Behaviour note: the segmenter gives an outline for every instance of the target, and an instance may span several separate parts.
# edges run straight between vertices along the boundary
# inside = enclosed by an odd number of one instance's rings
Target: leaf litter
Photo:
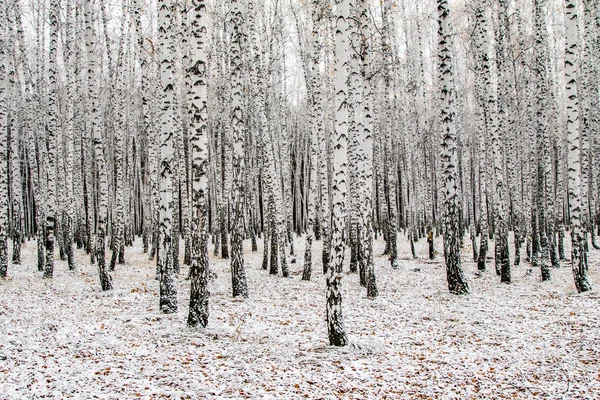
[[[428,261],[426,240],[415,243],[421,258],[413,261],[406,237],[399,237],[399,270],[392,270],[380,240],[375,242],[375,267],[380,296],[369,300],[364,289],[359,286],[357,273],[343,275],[343,312],[351,345],[339,349],[328,345],[325,321],[325,293],[320,261],[320,241],[314,246],[312,282],[301,281],[302,257],[289,264],[292,278],[272,276],[260,268],[263,249],[251,254],[248,242],[245,251],[250,299],[231,299],[229,261],[211,255],[210,265],[217,277],[210,281],[210,321],[207,329],[191,329],[186,326],[189,292],[186,265],[178,278],[178,312],[167,316],[158,311],[158,283],[154,278],[156,265],[142,253],[139,241],[127,251],[127,263],[113,273],[115,291],[100,292],[96,269],[83,252],[77,251],[77,272],[68,272],[65,261],[57,261],[53,280],[43,280],[35,265],[35,241],[27,242],[23,249],[23,266],[9,266],[9,278],[0,282],[0,399],[74,398],[118,399],[129,398],[210,398],[313,399],[418,398],[463,399],[513,398],[600,399],[600,312],[598,292],[576,294],[569,264],[552,270],[552,281],[543,283],[524,261],[513,269],[513,285],[500,284],[491,259],[486,272],[480,275],[470,257],[470,244],[465,245],[461,257],[473,293],[461,297],[448,294],[442,255]],[[590,277],[595,288],[600,284],[599,251],[590,250]],[[298,237],[294,246],[297,254],[303,254],[304,241]],[[442,249],[441,238],[436,238],[437,249]]]

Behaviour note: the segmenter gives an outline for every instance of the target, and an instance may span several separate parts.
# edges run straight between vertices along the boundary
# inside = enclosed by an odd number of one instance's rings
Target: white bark
[[[7,237],[8,221],[8,178],[7,161],[8,153],[7,144],[8,140],[7,133],[7,110],[6,69],[7,60],[5,32],[7,19],[5,14],[6,12],[6,5],[5,0],[0,0],[0,278],[6,278],[8,265]]]
[[[567,125],[568,157],[568,186],[569,208],[571,220],[571,238],[572,244],[571,263],[576,287],[579,293],[591,290],[591,285],[587,276],[587,247],[583,240],[585,236],[582,224],[581,197],[581,175],[579,123],[579,106],[577,92],[577,67],[578,45],[578,22],[576,8],[576,2],[572,0],[565,0],[566,11],[565,18],[566,29],[565,68],[566,90]]]
[[[164,313],[173,313],[177,311],[177,291],[174,273],[173,256],[173,246],[178,244],[172,242],[173,196],[173,174],[174,136],[178,134],[173,125],[174,82],[173,71],[173,56],[171,52],[171,12],[172,0],[158,0],[158,38],[160,70],[160,86],[162,90],[160,144],[160,170],[159,195],[160,199],[159,216],[160,229],[159,237],[158,269],[160,276],[160,310]]]
[[[46,193],[47,191],[46,236],[46,262],[44,272],[44,278],[53,278],[54,260],[54,251],[56,212],[56,170],[57,144],[57,137],[59,133],[59,126],[58,81],[57,58],[58,36],[59,27],[58,23],[59,7],[58,0],[51,0],[49,13],[50,29],[49,57],[48,64],[48,126],[47,133],[48,149],[46,165],[47,182]]]
[[[469,292],[469,288],[463,274],[460,256],[459,212],[460,204],[458,189],[458,169],[457,138],[454,104],[456,93],[455,93],[452,69],[451,46],[450,12],[448,0],[437,0],[438,10],[438,39],[439,76],[441,88],[441,125],[443,130],[442,137],[442,177],[444,185],[445,224],[444,235],[444,245],[447,273],[447,278],[450,292],[454,294],[465,294]]]
[[[96,78],[96,57],[94,53],[95,37],[93,25],[92,8],[93,0],[86,0],[84,4],[85,10],[85,36],[87,52],[88,74],[88,85],[90,124],[89,123],[90,133],[89,137],[93,140],[94,148],[94,155],[96,159],[96,168],[98,175],[98,196],[96,230],[95,234],[96,238],[96,243],[92,246],[99,269],[99,274],[102,290],[108,290],[112,289],[112,280],[106,268],[105,257],[105,239],[107,226],[108,208],[108,176],[104,152],[104,146],[100,121],[99,109],[100,103],[98,96],[98,92]],[[91,181],[87,185],[91,185]]]
[[[342,271],[345,247],[344,237],[346,218],[347,172],[348,126],[348,89],[347,85],[348,71],[348,48],[349,40],[348,23],[350,4],[350,0],[338,0],[337,5],[337,17],[335,41],[335,117],[333,147],[333,174],[331,195],[333,204],[332,213],[331,246],[331,253],[326,274],[327,288],[327,322],[330,345],[345,346],[348,342],[342,311]]]
[[[208,97],[207,88],[208,80],[207,43],[208,39],[207,30],[207,17],[206,2],[202,0],[192,0],[192,28],[190,82],[189,110],[191,115],[190,138],[192,157],[192,177],[191,262],[190,276],[191,286],[190,301],[188,319],[188,326],[207,326],[209,313],[207,284],[208,270],[208,220],[207,215],[208,181],[207,177],[208,163]]]
[[[244,169],[244,143],[245,123],[243,111],[243,80],[242,45],[244,38],[244,33],[242,29],[243,21],[243,0],[232,0],[232,4],[230,21],[231,25],[231,56],[230,60],[231,86],[231,112],[232,162],[232,201],[233,205],[232,216],[231,257],[232,288],[233,296],[248,297],[248,290],[245,273],[243,250],[244,227],[243,223]]]

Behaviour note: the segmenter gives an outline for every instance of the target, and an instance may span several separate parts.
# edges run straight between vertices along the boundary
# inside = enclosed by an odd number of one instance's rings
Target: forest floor
[[[260,268],[262,251],[251,253],[247,242],[246,260],[250,297],[244,300],[231,298],[229,261],[213,257],[210,245],[211,267],[218,277],[210,282],[210,320],[208,329],[189,329],[186,325],[189,295],[186,266],[178,280],[179,313],[164,316],[158,309],[158,283],[155,279],[155,266],[141,251],[140,242],[126,252],[127,263],[113,272],[114,291],[100,292],[96,269],[82,251],[77,251],[77,272],[68,272],[65,262],[57,261],[53,280],[43,280],[35,265],[35,241],[28,242],[23,249],[23,266],[9,266],[9,278],[0,282],[0,399],[74,398],[87,399],[163,398],[352,399],[438,398],[443,399],[539,398],[600,399],[600,294],[596,291],[577,295],[568,262],[559,269],[553,269],[551,282],[540,283],[539,273],[524,263],[513,269],[513,284],[501,284],[490,259],[487,272],[477,277],[469,243],[463,250],[464,269],[473,293],[461,297],[448,294],[442,255],[428,261],[425,239],[416,244],[420,259],[413,260],[405,237],[399,236],[400,269],[392,271],[380,240],[375,243],[377,281],[380,294],[375,300],[367,299],[355,273],[344,276],[344,317],[351,345],[338,349],[328,345],[325,321],[325,283],[321,274],[320,241],[314,247],[313,281],[301,282],[302,256],[291,266],[291,278],[272,276]],[[590,277],[595,288],[600,288],[600,251],[590,250]],[[297,238],[295,254],[303,255],[304,241]],[[441,238],[436,238],[437,249],[441,251]]]

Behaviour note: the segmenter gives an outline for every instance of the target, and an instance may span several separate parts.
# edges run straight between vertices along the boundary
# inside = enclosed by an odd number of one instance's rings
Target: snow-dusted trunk
[[[89,105],[91,138],[94,146],[94,155],[96,159],[96,168],[98,176],[98,180],[96,234],[95,232],[96,243],[92,246],[96,261],[98,265],[100,282],[102,290],[112,290],[112,279],[106,267],[105,252],[105,241],[107,225],[108,207],[108,173],[104,153],[104,148],[103,137],[101,129],[99,109],[100,104],[96,84],[96,57],[94,53],[95,40],[93,25],[93,21],[91,11],[93,0],[86,0],[84,4],[85,36],[87,52],[88,74],[88,85]]]
[[[242,45],[244,33],[242,29],[243,21],[243,0],[232,0],[232,6],[230,18],[231,40],[230,55],[231,109],[232,165],[232,198],[231,257],[232,291],[233,297],[248,297],[248,289],[246,280],[243,249],[244,229],[244,156],[244,137],[245,127],[243,99],[243,80]]]
[[[495,129],[495,121],[491,115],[495,115],[495,103],[490,104],[488,90],[491,92],[491,88],[486,87],[490,78],[487,33],[487,20],[485,16],[485,7],[486,3],[479,3],[475,9],[475,14],[476,26],[474,35],[475,53],[476,83],[475,82],[476,99],[478,103],[478,111],[479,134],[474,142],[477,149],[476,153],[478,154],[477,161],[479,177],[479,223],[480,237],[479,250],[477,259],[478,271],[486,271],[486,261],[488,245],[487,191],[487,162],[486,158],[488,137],[488,133],[492,128]]]
[[[350,260],[349,269],[352,274],[358,272],[358,226],[360,215],[360,188],[361,174],[358,155],[359,147],[358,137],[363,129],[363,122],[361,105],[362,89],[361,63],[359,51],[352,51],[348,57],[348,93],[347,97],[348,105],[348,196],[347,212],[348,234],[347,242],[349,246]],[[352,10],[349,21],[349,47],[356,49],[360,49],[360,32],[358,18],[358,10]]]
[[[600,96],[592,96],[590,98],[590,113],[589,118],[591,131],[590,135],[594,140],[591,154],[592,158],[591,163],[592,167],[590,179],[594,181],[591,186],[591,190],[594,196],[591,200],[592,211],[592,217],[597,229],[600,229],[600,126]],[[589,56],[592,63],[592,68],[590,72],[590,89],[591,93],[600,93],[600,3],[597,1],[586,1],[586,11],[589,7],[590,11],[586,22],[587,30],[589,33],[591,45]],[[596,243],[596,237],[592,233],[592,243],[595,249],[600,249],[600,244]],[[596,234],[600,234],[600,232],[593,229]]]
[[[173,269],[177,275],[180,271],[180,217],[182,209],[181,202],[187,201],[180,196],[186,194],[180,192],[182,183],[185,173],[185,161],[183,153],[183,138],[186,132],[182,128],[182,112],[180,88],[186,84],[181,85],[180,61],[180,45],[176,46],[179,41],[179,30],[180,26],[179,17],[178,2],[174,0],[171,4],[171,27],[169,33],[169,51],[172,62],[173,90],[173,94],[171,107],[172,113],[172,124],[175,134],[173,138],[172,179],[172,199],[173,209],[171,223],[171,234]]]
[[[539,227],[538,225],[541,268],[541,277],[543,282],[550,279],[551,258],[550,253],[554,243],[553,202],[553,194],[551,190],[551,168],[549,128],[548,120],[549,114],[548,102],[549,96],[548,89],[547,30],[545,20],[546,13],[543,0],[535,0],[535,61],[536,83],[536,132],[538,165],[537,186]]]
[[[179,143],[179,151],[180,157],[179,168],[179,172],[181,183],[181,231],[184,241],[184,265],[191,265],[191,196],[191,148],[186,145],[186,140],[189,145],[190,133],[185,127],[191,127],[191,122],[188,117],[189,111],[189,95],[191,91],[190,66],[190,47],[188,43],[192,35],[190,31],[188,14],[191,17],[192,13],[186,10],[191,7],[187,4],[187,0],[179,3],[180,15],[179,45],[181,54],[182,78],[182,83],[180,92],[181,110],[181,116],[183,128],[183,134]]]
[[[229,235],[229,214],[231,194],[231,164],[230,149],[231,147],[227,124],[225,118],[221,123],[221,144],[220,149],[221,159],[218,161],[221,162],[222,181],[221,200],[220,205],[219,218],[221,252],[221,256],[224,260],[229,258],[229,244],[230,240]],[[223,105],[222,112],[226,112],[227,106]]]
[[[569,208],[571,220],[571,239],[572,243],[571,258],[571,263],[576,287],[579,293],[591,290],[591,284],[588,279],[587,248],[581,218],[581,177],[579,119],[579,106],[577,92],[578,21],[576,2],[572,0],[565,0],[565,20],[566,28],[565,61],[566,96],[567,118],[568,164],[568,188]]]
[[[359,18],[361,38],[362,67],[361,65],[362,93],[361,103],[357,107],[362,106],[361,114],[362,118],[362,130],[359,125],[358,140],[359,144],[358,155],[362,168],[359,168],[362,179],[360,187],[360,213],[358,235],[358,261],[361,284],[366,284],[368,298],[375,298],[378,294],[373,258],[373,223],[372,219],[373,211],[373,126],[372,103],[373,92],[371,80],[369,76],[370,62],[370,55],[368,41],[371,32],[368,6],[366,0],[359,0],[358,5],[360,14]]]
[[[308,170],[308,187],[307,200],[308,204],[307,213],[306,239],[304,261],[304,266],[302,280],[310,280],[312,272],[312,247],[315,237],[316,210],[318,166],[318,144],[319,134],[322,133],[319,129],[321,124],[318,119],[319,113],[318,109],[322,106],[322,99],[319,79],[320,79],[319,61],[320,45],[320,0],[314,0],[312,4],[313,37],[312,40],[312,59],[310,75],[311,103],[310,146],[308,161],[309,165]]]
[[[398,269],[397,248],[397,204],[396,200],[397,162],[397,147],[395,138],[396,132],[393,112],[396,103],[394,79],[393,74],[393,53],[392,38],[390,32],[390,23],[388,19],[388,15],[391,11],[391,5],[389,0],[384,0],[383,7],[383,20],[382,39],[386,55],[385,66],[384,79],[386,90],[384,106],[385,108],[384,112],[385,118],[381,124],[383,125],[385,145],[385,164],[388,201],[388,214],[389,218],[388,223],[386,248],[389,248],[391,268]]]
[[[117,263],[120,252],[124,251],[125,229],[125,204],[124,191],[125,179],[124,152],[126,144],[125,139],[126,131],[126,119],[124,99],[125,93],[125,87],[123,65],[123,58],[125,57],[122,39],[121,41],[117,63],[117,72],[116,85],[113,89],[114,93],[113,99],[115,103],[114,112],[115,122],[114,137],[113,160],[115,193],[114,204],[112,210],[112,229],[111,242],[112,252],[109,270],[113,271]],[[125,31],[120,33],[124,35]]]
[[[15,22],[17,18],[14,2],[9,2],[6,12],[6,24],[8,28],[8,33],[6,37],[7,48],[4,51],[12,53],[7,59],[7,63],[5,65],[7,69],[7,86],[6,90],[8,102],[7,105],[7,122],[9,135],[10,179],[11,224],[12,242],[13,247],[12,264],[20,264],[21,254],[22,226],[22,191],[19,144],[21,134],[17,120],[22,118],[21,108],[22,100],[20,91],[18,87],[17,64],[15,42],[17,41],[16,26]]]
[[[57,0],[51,0],[49,13],[50,33],[48,68],[48,119],[47,138],[48,146],[46,166],[47,185],[46,190],[47,194],[46,233],[46,262],[44,272],[44,278],[53,278],[54,260],[54,252],[56,208],[56,175],[57,137],[59,130],[59,123],[58,84],[57,57],[58,35],[59,28],[58,23],[59,5]]]
[[[27,190],[25,193],[25,206],[21,208],[23,214],[28,213],[30,217],[25,220],[28,226],[27,236],[33,233],[33,226],[37,210],[32,210],[35,197],[35,187],[38,182],[34,182],[37,171],[32,171],[27,169],[27,163],[31,158],[35,159],[35,152],[31,153],[27,152],[28,141],[33,131],[34,121],[33,117],[35,110],[32,93],[33,84],[32,79],[32,75],[27,67],[27,54],[25,48],[25,41],[22,21],[23,15],[21,8],[20,0],[14,0],[14,14],[19,53],[16,62],[19,77],[21,77],[20,81],[24,83],[20,92],[22,99],[20,103],[21,127],[22,131],[20,137],[21,144],[20,147],[21,155],[18,160],[21,164],[21,158],[24,154],[26,162],[21,167],[25,175],[24,180]],[[15,258],[16,253],[13,253],[13,261]],[[28,195],[33,193],[33,197]],[[19,253],[21,243],[19,243]],[[18,256],[20,260],[20,254]]]
[[[158,0],[158,38],[160,73],[160,87],[162,91],[160,145],[160,171],[159,195],[160,199],[159,216],[160,227],[158,245],[158,267],[160,282],[160,310],[164,313],[173,313],[177,311],[177,292],[173,259],[173,246],[177,244],[172,243],[173,207],[173,162],[175,135],[180,134],[173,126],[174,79],[173,74],[173,56],[171,52],[171,0]]]
[[[145,141],[147,153],[147,158],[145,161],[145,170],[143,170],[142,179],[144,183],[144,206],[143,210],[144,216],[143,226],[144,248],[145,252],[148,251],[148,242],[152,240],[152,247],[155,248],[157,242],[153,239],[155,228],[153,222],[155,218],[155,200],[155,183],[157,175],[155,165],[155,155],[153,150],[155,141],[155,128],[153,122],[151,92],[152,85],[151,80],[151,73],[153,70],[150,65],[149,55],[150,51],[146,46],[146,42],[142,32],[141,11],[140,0],[135,0],[133,8],[136,31],[138,41],[141,81],[141,132],[145,137]]]
[[[322,229],[322,256],[323,274],[327,273],[327,265],[329,261],[331,250],[331,216],[330,199],[328,161],[328,148],[329,134],[328,136],[324,129],[319,137],[319,180],[321,196],[321,202],[320,207],[321,213],[321,217],[320,221]]]
[[[0,278],[6,278],[8,265],[8,246],[7,242],[8,218],[8,172],[7,168],[8,154],[7,141],[8,143],[7,130],[7,101],[6,78],[6,70],[7,58],[5,32],[7,19],[6,16],[6,5],[5,0],[0,0]]]
[[[327,285],[327,324],[330,345],[345,346],[348,342],[342,311],[342,270],[345,250],[344,235],[346,219],[347,169],[348,123],[348,105],[347,93],[349,33],[348,24],[350,0],[337,0],[337,17],[335,39],[335,110],[333,150],[333,179],[331,192],[333,205],[332,211],[331,252],[327,267],[326,281]]]
[[[451,46],[450,12],[448,0],[437,0],[438,16],[438,68],[441,91],[441,125],[443,130],[442,137],[442,175],[445,192],[444,204],[445,208],[444,239],[444,250],[447,273],[447,279],[450,292],[454,294],[464,294],[469,293],[469,288],[463,273],[460,256],[460,244],[461,240],[459,228],[460,202],[458,190],[458,171],[457,138],[454,106],[455,94],[452,69]]]
[[[65,123],[64,135],[65,157],[64,163],[65,175],[65,186],[66,195],[64,211],[64,243],[69,269],[74,271],[75,267],[73,245],[75,222],[75,218],[76,206],[74,190],[74,131],[75,109],[77,106],[75,103],[75,91],[77,87],[77,77],[75,71],[76,62],[74,49],[76,41],[75,36],[75,10],[71,5],[67,5],[67,12],[65,50],[65,57],[68,70],[67,101],[67,117]]]
[[[189,98],[189,113],[191,114],[190,139],[192,158],[192,180],[191,259],[190,279],[191,283],[189,311],[187,325],[207,327],[209,312],[207,283],[208,271],[208,238],[207,197],[208,181],[207,177],[208,167],[208,97],[207,86],[208,82],[207,39],[207,13],[205,0],[192,0],[191,45],[191,65],[190,69],[191,91]]]
[[[594,45],[594,28],[592,18],[593,4],[591,0],[584,1],[583,31],[584,45],[581,57],[580,71],[581,83],[578,87],[578,94],[580,98],[581,141],[582,183],[581,193],[582,197],[582,222],[586,232],[591,233],[592,244],[595,249],[600,248],[596,242],[596,237],[594,229],[594,210],[596,206],[594,202],[595,194],[594,185],[595,181],[594,172],[598,167],[593,163],[598,159],[594,156],[598,139],[597,134],[599,132],[597,116],[599,112],[598,107],[599,100],[597,67],[594,63],[593,49]]]
[[[512,279],[511,274],[508,240],[507,188],[504,176],[503,153],[503,138],[507,137],[511,127],[509,115],[512,92],[512,85],[509,73],[510,68],[508,56],[510,49],[510,30],[507,0],[500,0],[500,22],[497,55],[498,79],[502,89],[498,91],[498,122],[497,129],[490,129],[493,160],[495,205],[495,258],[496,270],[501,274],[501,282],[510,283]],[[490,96],[492,91],[490,86]]]

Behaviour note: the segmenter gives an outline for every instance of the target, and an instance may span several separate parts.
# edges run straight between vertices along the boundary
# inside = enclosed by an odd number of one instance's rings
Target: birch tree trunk
[[[175,166],[173,162],[175,135],[179,134],[173,127],[174,97],[173,56],[171,49],[171,31],[172,27],[171,16],[172,0],[158,0],[158,31],[160,74],[160,86],[163,92],[162,94],[160,144],[160,205],[159,219],[160,223],[159,240],[158,267],[160,282],[160,297],[159,308],[164,313],[177,313],[177,290],[176,286],[173,256],[173,246],[178,245],[172,242],[173,210],[173,170]]]
[[[388,212],[389,220],[386,239],[387,238],[386,249],[389,249],[391,268],[398,269],[397,248],[397,211],[396,192],[397,168],[396,141],[394,140],[396,133],[394,122],[393,113],[394,107],[396,103],[395,87],[393,75],[393,53],[392,38],[390,32],[390,23],[388,19],[388,15],[391,11],[391,5],[389,0],[384,0],[383,5],[383,25],[382,38],[384,49],[386,55],[385,64],[384,81],[387,92],[385,102],[384,120],[382,123],[384,131],[383,135],[385,142],[385,161],[387,176]]]
[[[59,8],[58,0],[51,0],[49,13],[50,31],[49,57],[48,64],[48,89],[49,93],[48,103],[49,113],[47,135],[48,147],[46,167],[47,178],[46,243],[46,262],[44,272],[44,278],[53,278],[54,262],[54,251],[56,211],[56,177],[57,137],[59,126],[58,82],[57,59],[58,33],[59,28],[58,24]]]
[[[361,68],[362,90],[362,106],[361,115],[363,119],[362,130],[359,125],[358,140],[359,144],[358,155],[361,173],[361,203],[359,209],[361,213],[359,221],[358,259],[360,279],[361,283],[366,285],[368,298],[375,298],[378,294],[373,258],[373,223],[372,219],[373,211],[373,128],[372,103],[373,91],[371,79],[368,75],[371,61],[368,40],[371,32],[370,25],[368,3],[364,0],[360,0],[357,5],[360,13],[359,17],[361,40],[361,50],[362,64]]]
[[[125,183],[124,170],[124,149],[126,149],[125,134],[126,124],[125,105],[123,100],[125,95],[124,84],[123,58],[125,57],[122,38],[117,61],[116,82],[113,99],[116,104],[114,108],[115,126],[114,133],[115,139],[113,153],[113,165],[115,172],[114,182],[115,186],[114,192],[115,196],[114,204],[112,210],[112,229],[111,242],[112,252],[109,270],[114,271],[116,265],[120,254],[124,250],[125,230],[125,208],[124,187]],[[126,33],[121,32],[121,37]]]
[[[47,183],[45,174],[47,157],[46,158],[47,146],[41,145],[46,143],[46,135],[37,135],[33,130],[30,133],[30,146],[32,150],[35,149],[36,161],[34,170],[36,175],[37,198],[36,199],[37,211],[36,220],[38,229],[37,246],[37,259],[38,271],[43,272],[45,268],[46,258],[45,252],[46,230],[46,210],[47,192],[46,187]],[[43,39],[46,35],[46,24],[40,22],[45,20],[45,1],[44,7],[39,9],[36,15],[36,85],[39,89],[37,92],[35,105],[36,125],[37,132],[45,132],[47,124],[47,83],[43,76],[45,71],[44,66],[46,63],[46,53],[44,49],[44,41]]]
[[[571,220],[571,240],[572,244],[571,257],[571,263],[576,287],[579,293],[590,291],[592,287],[587,275],[588,271],[587,256],[587,247],[584,240],[585,234],[581,218],[581,174],[579,122],[579,106],[577,92],[577,81],[578,31],[578,22],[576,2],[572,0],[565,0],[565,22],[566,28],[565,61],[566,96],[567,120],[568,162],[568,186],[569,208]]]
[[[189,311],[187,325],[207,327],[209,315],[209,293],[207,289],[208,265],[208,238],[207,197],[208,181],[207,177],[208,161],[208,96],[207,88],[208,67],[206,46],[208,40],[207,29],[207,13],[205,0],[192,0],[192,21],[191,60],[190,77],[191,83],[190,104],[189,111],[191,115],[190,138],[192,157],[192,209],[191,232],[191,260],[190,279],[191,283]]]
[[[243,249],[244,229],[244,175],[244,137],[245,123],[243,111],[243,83],[242,44],[244,37],[242,26],[244,22],[243,15],[243,0],[232,0],[232,6],[230,19],[231,29],[231,57],[230,61],[231,77],[231,128],[233,152],[232,157],[232,195],[233,207],[231,241],[231,268],[233,297],[248,297],[248,289],[246,280]]]
[[[86,0],[84,4],[85,36],[87,52],[88,72],[88,82],[90,122],[91,137],[94,145],[94,155],[96,159],[96,165],[98,176],[98,212],[96,224],[96,242],[92,249],[95,254],[95,258],[98,265],[101,287],[103,291],[112,290],[112,279],[106,266],[105,251],[105,244],[108,210],[108,173],[104,153],[104,146],[100,122],[99,107],[99,101],[97,89],[96,74],[96,60],[94,52],[95,39],[92,14],[92,9],[93,0]]]
[[[304,259],[304,266],[302,280],[310,280],[312,272],[312,245],[315,238],[314,229],[316,222],[316,212],[318,165],[318,145],[319,135],[323,132],[318,128],[323,124],[319,120],[319,108],[322,107],[322,99],[319,79],[320,75],[320,62],[319,58],[320,50],[320,34],[319,34],[321,7],[320,0],[314,0],[312,3],[313,38],[312,45],[312,61],[310,75],[311,114],[310,137],[310,145],[308,178],[309,182],[307,199],[308,205],[305,252]]]
[[[551,188],[551,162],[549,149],[550,145],[548,120],[548,81],[547,70],[548,66],[547,57],[547,33],[545,21],[546,14],[543,0],[535,0],[535,34],[536,38],[535,53],[536,59],[535,66],[537,90],[536,97],[536,115],[538,167],[538,203],[540,247],[541,277],[543,282],[550,279],[551,256],[550,258],[551,247],[554,242],[553,215],[552,211],[553,207]]]
[[[67,6],[66,36],[65,45],[65,55],[68,73],[67,98],[67,119],[65,122],[64,141],[66,157],[65,158],[65,174],[66,206],[64,212],[65,216],[64,220],[65,238],[65,249],[68,262],[69,270],[74,270],[75,266],[73,246],[76,206],[74,190],[74,142],[75,98],[75,91],[77,87],[77,77],[75,71],[75,64],[76,62],[74,49],[75,43],[79,43],[75,39],[75,10],[69,3]]]
[[[508,229],[507,194],[505,180],[503,157],[503,140],[511,129],[509,115],[510,111],[509,105],[512,88],[510,83],[508,54],[510,50],[510,29],[507,0],[500,0],[500,31],[497,55],[497,62],[499,77],[498,79],[501,85],[498,91],[498,122],[497,129],[491,129],[491,140],[493,160],[495,199],[496,203],[495,224],[496,231],[495,244],[496,270],[501,274],[501,282],[506,283],[512,282],[508,242]]]
[[[456,294],[469,294],[469,287],[463,273],[460,256],[461,233],[459,229],[460,202],[457,181],[458,175],[457,136],[456,132],[454,102],[456,96],[453,79],[451,49],[450,11],[448,0],[437,0],[438,16],[438,54],[439,62],[438,66],[441,89],[441,119],[443,132],[442,139],[442,158],[443,178],[445,194],[444,203],[445,208],[444,247],[448,286],[451,293]]]
[[[476,81],[475,85],[476,97],[479,107],[479,123],[481,128],[479,132],[478,139],[474,141],[478,151],[477,163],[479,172],[479,220],[480,240],[477,260],[478,270],[482,272],[486,270],[486,261],[488,246],[487,188],[487,161],[486,156],[487,152],[488,132],[496,127],[494,120],[495,110],[495,103],[491,94],[491,88],[486,85],[491,85],[490,66],[488,53],[487,28],[485,9],[486,2],[477,3],[474,13],[476,22],[475,35],[475,55]],[[492,101],[490,104],[490,96]]]
[[[326,278],[327,288],[327,321],[329,341],[331,345],[340,346],[345,346],[348,342],[342,311],[342,270],[345,250],[344,235],[346,219],[347,169],[348,127],[348,100],[347,95],[349,32],[348,23],[350,4],[350,0],[337,0],[337,15],[335,41],[335,116],[333,154],[333,181],[331,194],[333,203],[332,216],[331,243],[331,254],[328,262]]]
[[[6,278],[8,266],[8,245],[7,241],[8,237],[7,233],[8,227],[8,172],[7,168],[8,156],[8,150],[7,145],[8,141],[7,132],[7,110],[6,69],[7,59],[5,34],[7,18],[6,17],[6,5],[5,0],[0,0],[0,278]]]
[[[15,43],[17,43],[16,22],[17,17],[15,6],[15,1],[8,4],[6,12],[8,32],[6,36],[7,48],[4,50],[9,52],[6,65],[7,69],[7,98],[9,101],[7,104],[7,126],[9,134],[9,153],[10,175],[9,179],[11,212],[11,232],[13,252],[12,257],[12,263],[16,265],[21,263],[22,219],[22,189],[20,161],[21,157],[19,146],[21,131],[17,120],[22,118],[21,108],[23,100],[19,88],[20,84],[17,73],[17,55]]]

